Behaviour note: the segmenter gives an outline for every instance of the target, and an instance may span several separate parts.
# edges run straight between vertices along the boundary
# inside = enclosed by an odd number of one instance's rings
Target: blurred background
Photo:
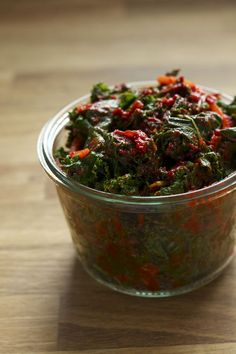
[[[104,304],[101,309],[93,307],[89,316],[101,326],[106,315],[107,302],[103,301],[104,291],[84,274],[77,265],[68,230],[52,185],[39,166],[36,154],[36,141],[42,126],[63,106],[81,95],[86,94],[94,83],[104,81],[109,84],[139,80],[150,80],[167,71],[178,68],[192,81],[236,95],[236,0],[198,0],[194,1],[140,0],[0,0],[0,107],[1,111],[0,166],[0,238],[1,242],[0,257],[0,305],[2,319],[0,323],[0,351],[5,354],[14,346],[15,352],[39,350],[44,353],[48,350],[75,348],[89,348],[90,339],[89,325],[93,326],[86,317],[90,307],[90,294],[100,294],[99,301]],[[210,328],[214,339],[215,324],[214,317],[210,318],[207,329],[203,326],[208,318],[203,306],[201,326],[197,321],[192,324],[192,336],[186,334],[185,341],[206,342],[205,334]],[[224,332],[219,326],[217,339],[232,341],[235,337],[235,327],[233,322],[225,325]],[[165,337],[159,337],[144,331],[138,345],[165,344]],[[170,302],[174,308],[173,317],[165,320],[170,329],[183,318],[182,309],[177,302]],[[67,308],[65,304],[79,315],[73,331],[67,325]],[[94,340],[94,347],[104,346],[107,336],[100,330]],[[182,343],[182,337],[172,336],[171,330],[167,342],[171,344]],[[120,345],[131,345],[125,333],[120,336]],[[122,306],[128,309],[132,304],[124,297]],[[142,323],[138,311],[141,307],[137,299],[137,323]],[[110,307],[111,313],[119,302],[113,293],[114,305]],[[147,316],[152,315],[152,302]],[[157,333],[161,329],[154,320]],[[130,314],[131,325],[134,320]],[[193,302],[189,297],[189,306]],[[231,297],[232,305],[236,301]]]
[[[2,147],[0,151],[0,158],[19,162],[21,155],[25,162],[35,163],[36,159],[34,151],[38,133],[44,123],[58,110],[64,105],[79,96],[88,92],[93,84],[99,81],[104,81],[110,84],[126,81],[155,79],[157,75],[175,68],[181,68],[182,72],[191,80],[204,85],[217,88],[232,94],[236,92],[236,2],[232,0],[198,0],[194,1],[182,0],[59,0],[36,1],[31,0],[0,0],[0,95],[2,130]],[[9,145],[17,142],[20,150],[17,156],[10,156]],[[12,125],[3,124],[7,116]],[[30,146],[31,153],[27,154]]]
[[[15,121],[13,129],[22,135],[17,137],[22,144],[21,148],[35,145],[35,139],[43,123],[62,106],[80,95],[88,92],[93,84],[99,81],[105,81],[111,84],[124,81],[154,79],[159,74],[175,68],[181,68],[183,74],[195,82],[220,89],[232,94],[236,91],[236,2],[232,0],[199,0],[193,1],[181,0],[58,0],[36,1],[32,0],[0,0],[0,101],[3,112],[0,119],[4,120],[7,115],[10,121]],[[0,157],[4,157],[8,153],[3,144]],[[24,160],[28,158],[24,149]],[[20,119],[22,113],[25,119]]]

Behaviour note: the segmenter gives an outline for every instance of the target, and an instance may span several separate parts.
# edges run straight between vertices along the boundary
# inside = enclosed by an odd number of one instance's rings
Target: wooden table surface
[[[60,1],[2,0],[0,4],[0,102],[1,118],[0,165],[0,353],[37,354],[62,353],[157,354],[229,354],[236,353],[236,262],[232,262],[222,276],[208,286],[187,295],[166,299],[149,299],[135,298],[114,292],[98,284],[83,271],[76,258],[68,230],[52,184],[39,166],[36,154],[36,140],[42,126],[59,108],[81,95],[87,93],[93,83],[100,81],[111,83],[155,78],[159,74],[180,66],[190,79],[211,87],[216,87],[231,94],[236,93],[236,5],[234,1],[202,1],[194,5],[187,1],[178,2],[121,0],[117,1]]]

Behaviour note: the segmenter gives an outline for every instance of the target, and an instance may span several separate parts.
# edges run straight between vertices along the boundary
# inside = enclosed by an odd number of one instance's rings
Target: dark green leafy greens
[[[178,69],[159,79],[159,85],[152,87],[145,87],[135,90],[123,84],[110,88],[105,83],[98,83],[92,89],[90,102],[75,108],[69,113],[70,121],[66,128],[69,132],[66,144],[67,150],[62,147],[56,151],[55,156],[62,170],[71,178],[89,187],[111,193],[116,193],[126,195],[164,195],[177,194],[199,189],[221,180],[236,169],[236,97],[229,105],[220,99],[220,95],[209,94],[195,85],[178,76]]]
[[[226,103],[222,101],[218,101],[218,104],[223,108],[226,113],[230,115],[233,119],[236,119],[236,95],[230,104],[226,104]]]

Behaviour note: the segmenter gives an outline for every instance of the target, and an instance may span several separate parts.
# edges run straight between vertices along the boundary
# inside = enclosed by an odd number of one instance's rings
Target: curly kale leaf
[[[236,95],[230,104],[227,104],[222,101],[219,101],[217,102],[219,106],[221,106],[226,114],[230,115],[233,119],[236,119]]]
[[[218,150],[222,158],[225,167],[229,174],[230,173],[236,169],[236,127],[230,127],[232,128],[222,129],[221,131],[221,135],[220,142],[218,148]]]
[[[197,160],[195,164],[192,172],[190,176],[189,184],[190,188],[194,186],[194,189],[198,189],[211,184],[220,180],[225,177],[225,172],[222,163],[221,158],[219,154],[212,151],[209,152],[200,154],[200,156]]]
[[[137,96],[133,91],[127,91],[123,93],[120,96],[119,100],[119,104],[120,108],[125,109],[125,110],[129,108],[134,101],[136,100]]]
[[[104,136],[106,136],[106,131],[104,131],[99,127],[93,127],[95,128],[90,128],[87,138],[86,142],[85,142],[84,146],[89,148],[91,150],[98,152],[103,150],[105,141]]]
[[[178,194],[183,193],[187,191],[188,181],[188,176],[190,175],[193,165],[194,164],[190,162],[183,166],[179,166],[175,173],[174,178],[172,182],[169,186],[163,187],[157,192],[156,191],[155,195],[165,195]]]
[[[176,126],[176,128],[165,128],[160,131],[159,132],[156,137],[157,148],[159,153],[162,153],[164,159],[167,157],[172,159],[174,161],[178,161],[182,160],[183,161],[187,159],[193,159],[199,151],[199,139],[194,129],[190,126]]]
[[[101,189],[104,180],[110,178],[110,173],[109,166],[104,158],[104,154],[93,152],[91,152],[88,156],[82,159],[78,159],[72,158],[70,165],[62,165],[62,169],[66,171],[69,176],[81,183],[89,187],[94,188]]]
[[[66,146],[70,148],[75,138],[79,138],[81,145],[85,145],[84,144],[91,134],[91,132],[96,128],[100,128],[106,131],[109,129],[111,122],[111,112],[110,108],[98,104],[101,102],[99,102],[92,105],[92,107],[85,109],[78,113],[78,109],[75,109],[69,113],[70,122],[67,124],[66,128],[69,132],[67,141]],[[109,100],[109,103],[113,104],[113,100]]]
[[[69,117],[71,122],[74,122],[77,118],[79,115],[77,108],[75,107],[72,111],[68,112]]]
[[[203,112],[197,115],[193,118],[199,130],[202,137],[207,140],[210,140],[215,129],[220,128],[222,123],[222,120],[220,116],[216,113],[207,113]]]
[[[153,95],[145,95],[147,96],[143,96],[142,95],[141,100],[144,105],[144,109],[147,110],[153,109],[155,107],[156,97]]]
[[[68,156],[68,152],[62,147],[61,147],[54,153],[54,157],[57,159],[59,159],[59,161],[64,159]]]
[[[139,191],[140,180],[139,180],[133,176],[129,173],[126,174],[109,180],[105,180],[103,187],[105,192],[122,194],[127,195],[137,195]]]
[[[107,84],[100,82],[93,86],[91,93],[91,102],[93,103],[98,101],[104,99],[108,98],[111,92],[111,91]]]
[[[173,180],[169,186],[162,187],[155,195],[164,195],[177,194],[184,193],[190,190],[195,190],[211,184],[220,180],[225,177],[225,173],[224,169],[222,165],[221,158],[219,154],[214,152],[209,152],[205,153],[201,153],[199,158],[196,159],[194,163],[192,162],[188,162],[176,168]]]
[[[235,143],[236,141],[236,127],[232,127],[230,128],[223,129],[222,128],[221,133],[222,138],[233,142]]]

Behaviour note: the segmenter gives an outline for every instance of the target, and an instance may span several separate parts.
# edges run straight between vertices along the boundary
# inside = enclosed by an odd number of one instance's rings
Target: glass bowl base
[[[151,291],[138,290],[133,288],[123,287],[120,285],[116,285],[109,282],[103,279],[97,274],[82,263],[83,267],[88,274],[94,279],[98,282],[107,287],[111,289],[119,292],[125,294],[139,297],[152,298],[159,298],[175,296],[183,294],[188,293],[201,287],[208,284],[219,276],[223,271],[227,267],[234,257],[235,251],[220,267],[210,274],[186,286],[181,287],[169,290]],[[80,257],[78,257],[80,261]]]

